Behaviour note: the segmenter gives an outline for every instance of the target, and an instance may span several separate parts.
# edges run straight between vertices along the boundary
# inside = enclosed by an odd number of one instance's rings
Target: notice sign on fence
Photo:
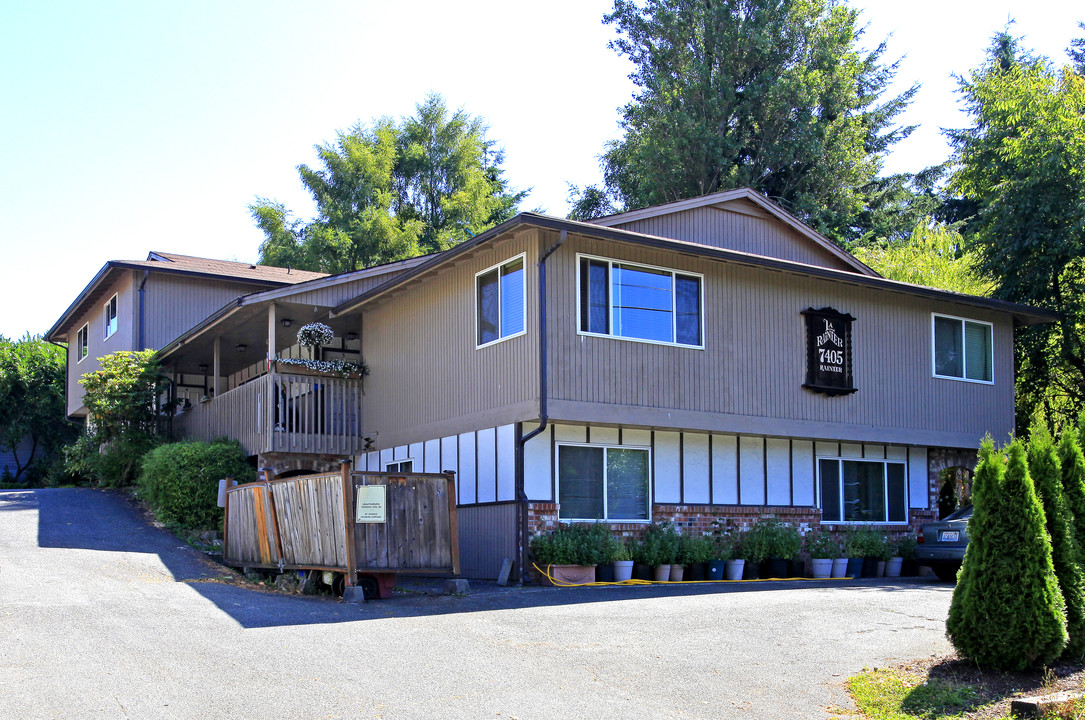
[[[387,518],[387,485],[357,485],[356,490],[356,523],[385,523]]]

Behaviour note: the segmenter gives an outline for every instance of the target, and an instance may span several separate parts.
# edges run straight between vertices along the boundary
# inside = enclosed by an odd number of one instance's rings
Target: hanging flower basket
[[[304,325],[300,328],[297,334],[297,339],[300,345],[308,347],[313,347],[330,344],[334,339],[334,334],[331,328],[325,324],[319,322],[315,322]]]
[[[333,376],[351,379],[358,379],[369,375],[369,370],[365,362],[351,362],[336,359],[325,361],[297,358],[277,358],[275,362],[277,371],[287,373],[307,375],[316,375]]]

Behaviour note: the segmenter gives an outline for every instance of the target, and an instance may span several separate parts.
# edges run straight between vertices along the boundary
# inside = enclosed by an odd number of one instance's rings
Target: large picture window
[[[476,274],[477,346],[483,346],[505,338],[525,333],[525,290],[524,279],[525,259],[522,255],[512,260]]]
[[[818,462],[822,522],[889,523],[904,523],[908,522],[905,474],[905,464],[901,462],[820,458]]]
[[[584,334],[602,335],[660,343],[703,347],[702,328],[702,276],[653,267],[582,256],[579,261],[579,331]]]
[[[117,296],[115,293],[105,305],[104,310],[104,326],[105,330],[104,337],[108,338],[118,330],[117,309]]]
[[[649,472],[649,453],[648,449],[560,444],[557,451],[559,517],[564,520],[590,520],[635,521],[649,519],[650,479]]]
[[[988,383],[993,382],[993,356],[992,325],[988,323],[941,315],[933,315],[933,374],[937,377],[959,379]]]

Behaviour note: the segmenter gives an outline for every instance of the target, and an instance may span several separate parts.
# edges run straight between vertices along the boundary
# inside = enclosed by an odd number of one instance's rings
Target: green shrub
[[[662,565],[675,563],[678,555],[680,537],[670,521],[664,521],[660,523],[653,522],[647,526],[636,553],[635,559],[644,564],[654,567]]]
[[[740,552],[745,559],[758,564],[767,558],[791,559],[797,556],[802,546],[802,538],[797,528],[773,516],[767,516],[759,519],[744,536]]]
[[[218,480],[230,476],[243,483],[255,480],[255,475],[239,443],[225,440],[210,442],[180,442],[160,446],[145,454],[138,485],[141,497],[146,500],[160,521],[192,528],[212,528],[218,526],[222,511],[217,506]]]
[[[987,436],[981,445],[973,485],[973,515],[968,526],[969,542],[953,596],[947,623],[947,636],[960,654],[980,666],[1003,670],[1020,670],[1046,665],[1059,656],[1067,643],[1064,606],[1052,563],[1050,543],[1045,530],[1045,516],[1031,480],[1022,443],[1016,439],[1006,449],[1008,460],[996,452],[993,441]]]
[[[69,477],[81,479],[102,487],[123,487],[133,484],[140,475],[143,456],[155,446],[156,442],[153,438],[145,436],[122,437],[115,439],[106,445],[100,445],[93,434],[83,433],[71,444],[63,448],[64,460],[63,470]]]
[[[916,560],[917,540],[915,536],[910,535],[900,539],[896,545],[896,554],[904,560]]]
[[[1081,571],[1081,554],[1074,535],[1073,522],[1062,493],[1061,473],[1055,444],[1044,424],[1034,424],[1028,447],[1029,472],[1044,510],[1047,531],[1050,538],[1053,565],[1065,606],[1068,641],[1063,656],[1075,662],[1085,656],[1085,587]]]
[[[534,536],[529,547],[536,561],[541,565],[575,565],[586,566],[604,563],[610,560],[612,538],[608,526],[600,523],[575,523],[560,526],[550,534]]]
[[[683,535],[680,540],[677,562],[685,566],[697,563],[711,562],[716,549],[715,544],[710,537],[703,535]]]

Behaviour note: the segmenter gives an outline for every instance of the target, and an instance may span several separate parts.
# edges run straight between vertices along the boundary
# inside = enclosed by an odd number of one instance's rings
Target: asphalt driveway
[[[164,531],[149,526],[125,496],[88,489],[0,491],[0,716],[11,718],[597,718],[826,718],[833,706],[849,706],[842,680],[866,666],[949,652],[943,629],[952,587],[926,580],[692,585],[641,588],[505,589],[485,585],[466,597],[407,595],[361,605],[342,604],[325,597],[301,597],[254,591],[216,581],[223,571]]]

